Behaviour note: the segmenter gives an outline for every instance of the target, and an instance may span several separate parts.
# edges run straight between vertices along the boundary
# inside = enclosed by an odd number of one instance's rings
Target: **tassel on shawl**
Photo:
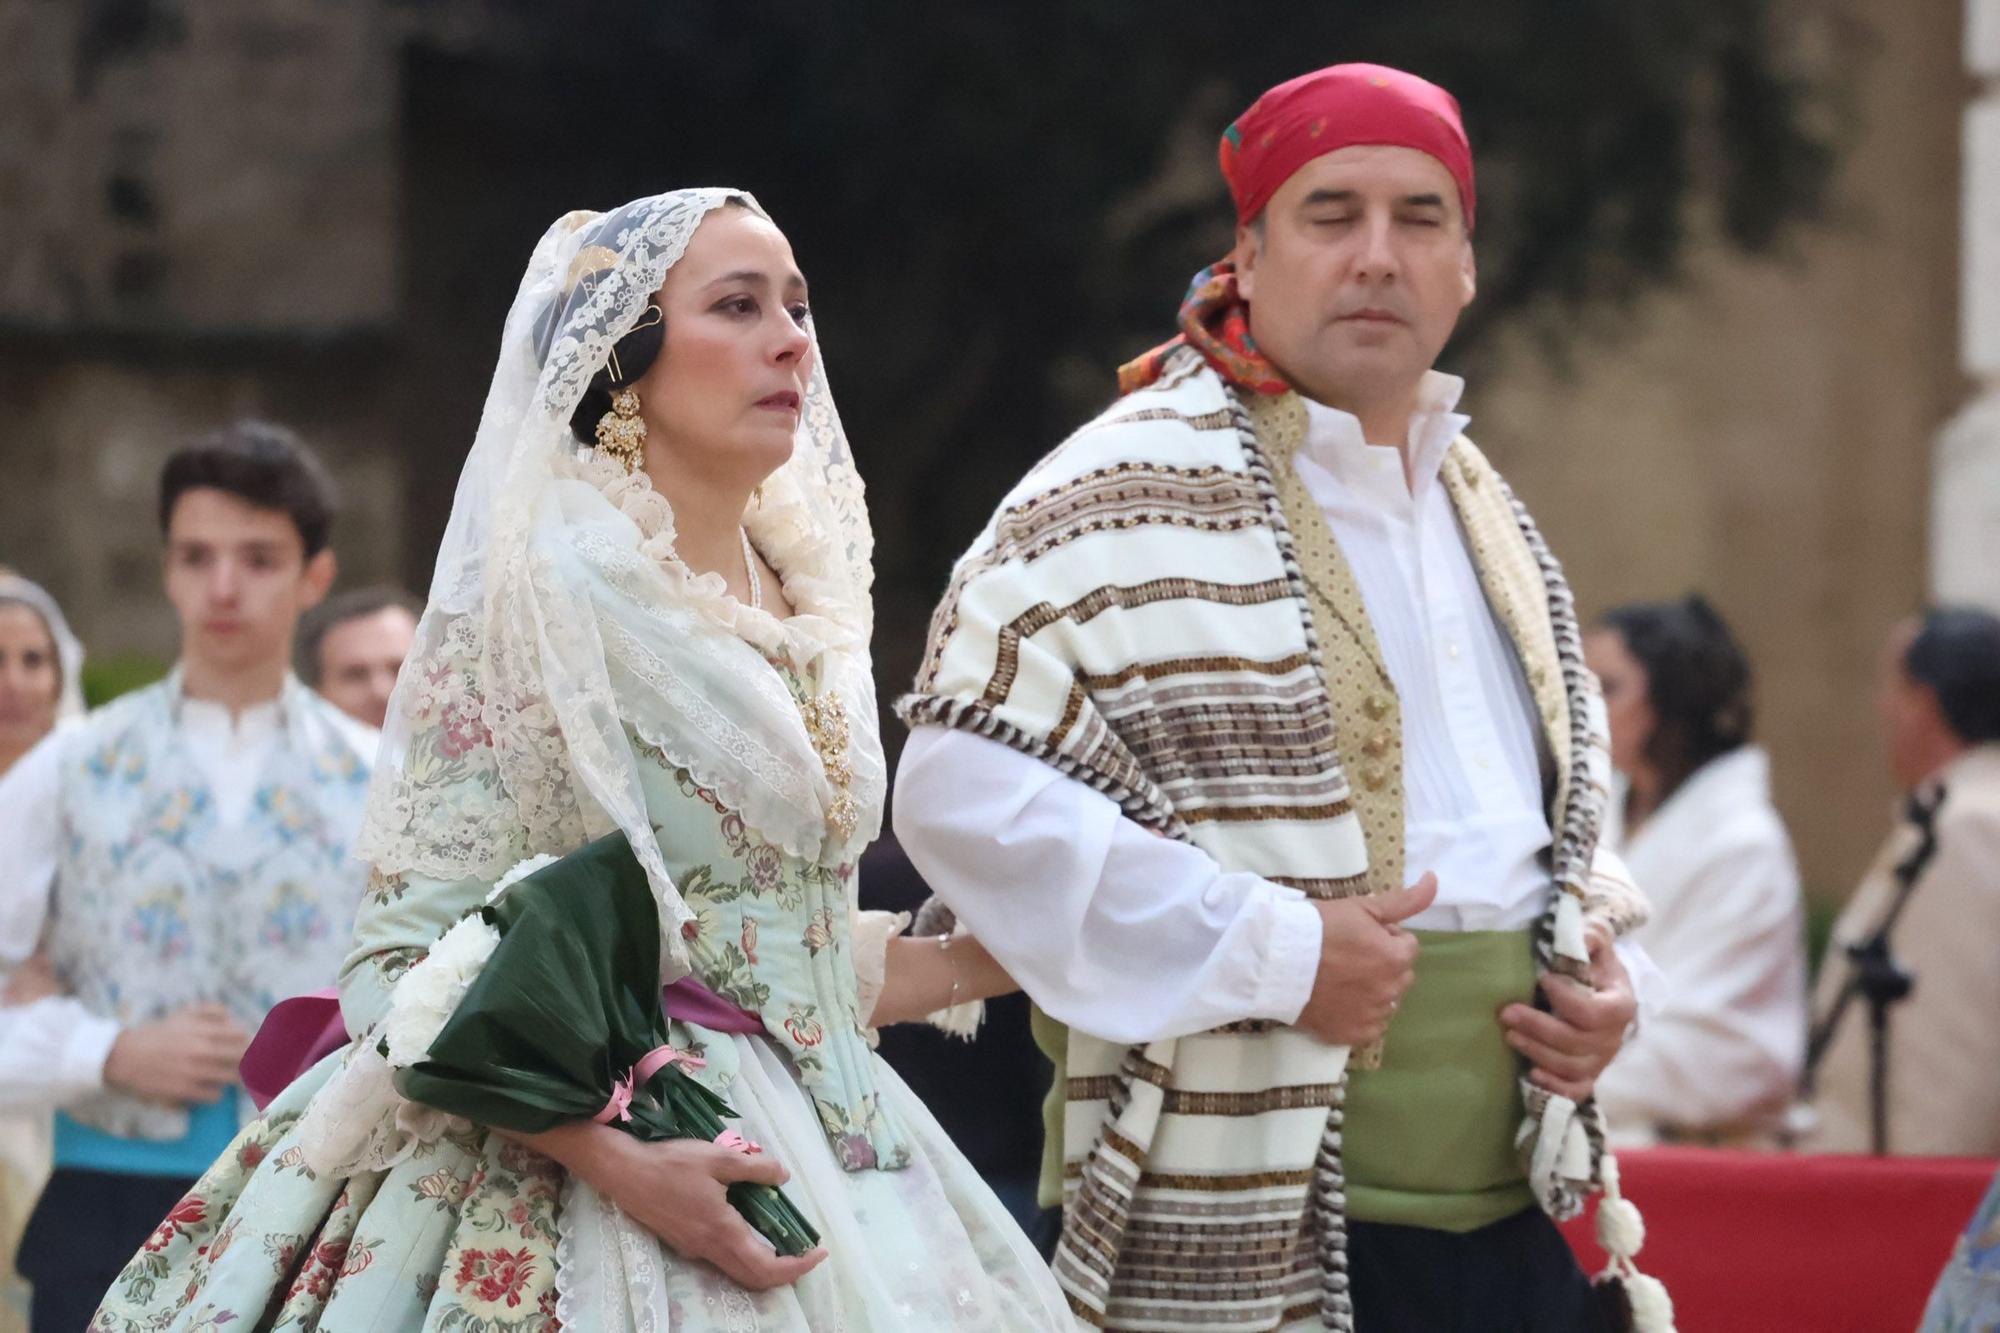
[[[1637,1207],[1621,1196],[1616,1158],[1606,1148],[1602,1113],[1593,1102],[1580,1105],[1522,1080],[1528,1114],[1516,1142],[1529,1156],[1530,1182],[1544,1210],[1559,1221],[1578,1213],[1594,1172],[1603,1191],[1596,1229],[1610,1260],[1596,1282],[1621,1289],[1635,1333],[1675,1333],[1672,1302],[1663,1282],[1640,1272],[1633,1259],[1644,1241],[1644,1224]],[[1587,979],[1589,951],[1583,924],[1582,899],[1599,833],[1600,807],[1585,793],[1604,782],[1609,749],[1598,734],[1604,727],[1603,709],[1582,658],[1581,637],[1572,597],[1560,565],[1526,509],[1501,481],[1521,532],[1542,573],[1570,711],[1572,792],[1564,810],[1555,853],[1556,901],[1537,931],[1537,949],[1545,968]]]
[[[1595,1225],[1597,1241],[1610,1257],[1606,1267],[1597,1279],[1600,1284],[1615,1281],[1621,1285],[1630,1311],[1634,1333],[1676,1333],[1672,1300],[1662,1282],[1639,1271],[1633,1259],[1644,1243],[1645,1227],[1638,1209],[1621,1195],[1616,1157],[1607,1152],[1601,1160],[1600,1171],[1603,1189]]]

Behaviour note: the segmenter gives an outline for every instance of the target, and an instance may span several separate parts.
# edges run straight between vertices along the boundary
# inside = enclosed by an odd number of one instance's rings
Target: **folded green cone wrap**
[[[622,833],[612,833],[522,877],[479,911],[500,941],[420,1061],[393,1074],[401,1095],[492,1128],[532,1134],[620,1109],[608,1122],[647,1142],[681,1138],[716,1141],[736,1112],[672,1060],[635,1082],[634,1067],[669,1045],[661,992],[658,912],[646,876]],[[781,1191],[769,1186],[739,1182],[728,1187],[728,1200],[782,1255],[801,1255],[818,1244],[819,1235]]]

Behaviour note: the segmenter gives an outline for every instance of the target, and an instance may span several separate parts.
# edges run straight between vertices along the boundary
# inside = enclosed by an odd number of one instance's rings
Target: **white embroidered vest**
[[[239,823],[224,823],[208,782],[180,744],[178,671],[165,681],[112,702],[77,728],[64,752],[59,782],[60,858],[51,909],[50,955],[60,980],[88,1009],[129,1026],[151,1021],[192,1002],[219,1001],[252,1033],[279,999],[333,984],[346,952],[366,873],[348,850],[359,828],[373,759],[332,705],[289,677],[279,700],[279,739],[265,754],[249,808]],[[173,1139],[187,1132],[187,1113],[107,1091],[67,1110],[75,1120],[110,1133],[141,1139]]]

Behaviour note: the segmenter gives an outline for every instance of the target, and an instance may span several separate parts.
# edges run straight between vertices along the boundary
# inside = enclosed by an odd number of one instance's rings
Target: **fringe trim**
[[[910,693],[899,698],[892,707],[895,715],[909,727],[932,725],[967,731],[1001,742],[1047,764],[1116,801],[1125,815],[1149,829],[1186,841],[1186,829],[1157,790],[1139,792],[1074,757],[1049,745],[1047,741],[999,717],[992,709],[979,701],[932,694]]]

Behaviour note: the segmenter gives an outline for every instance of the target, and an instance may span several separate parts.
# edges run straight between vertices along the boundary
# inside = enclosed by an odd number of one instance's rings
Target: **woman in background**
[[[1768,755],[1752,742],[1751,669],[1732,632],[1705,599],[1692,594],[1680,602],[1624,606],[1607,614],[1586,638],[1586,657],[1601,682],[1611,729],[1614,766],[1624,779],[1624,791],[1614,794],[1607,833],[1654,904],[1653,919],[1636,934],[1669,979],[1663,1001],[1598,1082],[1597,1095],[1615,1139],[1630,1143],[1678,1140],[1737,1145],[1770,1144],[1802,1069],[1806,1025],[1803,917],[1798,873],[1787,833],[1771,800]]]
[[[60,723],[83,712],[81,678],[83,651],[54,600],[38,584],[0,567],[0,776]]]
[[[0,776],[65,720],[83,713],[81,686],[83,651],[54,600],[38,585],[9,571],[0,570]],[[29,1292],[12,1265],[22,1230],[50,1170],[51,1131],[49,1115],[0,1115],[0,1333],[24,1333]],[[25,1004],[49,992],[50,980],[36,958],[0,957],[0,1004]]]

